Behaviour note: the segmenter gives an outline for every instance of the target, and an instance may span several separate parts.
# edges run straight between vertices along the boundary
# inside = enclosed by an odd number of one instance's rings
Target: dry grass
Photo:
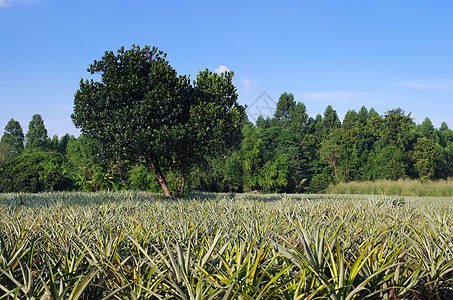
[[[448,180],[430,181],[423,183],[417,180],[401,179],[397,181],[383,180],[360,182],[339,183],[335,185],[331,185],[327,188],[326,193],[333,194],[347,194],[382,195],[409,196],[432,197],[453,197],[453,178],[449,178]]]

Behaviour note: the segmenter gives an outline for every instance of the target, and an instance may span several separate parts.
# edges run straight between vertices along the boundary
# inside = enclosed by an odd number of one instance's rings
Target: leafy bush
[[[313,193],[320,193],[324,191],[329,185],[331,181],[328,175],[326,174],[317,174],[315,175],[314,175],[309,185],[309,191]]]
[[[66,189],[71,185],[70,179],[64,175],[64,169],[63,167],[64,159],[61,154],[53,152],[37,151],[25,153],[10,161],[6,164],[3,171],[0,176],[0,191],[5,192],[31,192],[33,193],[45,191],[58,191]]]
[[[156,192],[160,191],[161,189],[156,175],[143,165],[138,164],[132,167],[128,173],[129,177],[129,188],[133,190],[153,191]]]

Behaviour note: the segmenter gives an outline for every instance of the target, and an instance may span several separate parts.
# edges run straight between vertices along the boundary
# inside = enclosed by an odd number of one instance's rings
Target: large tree
[[[331,105],[328,105],[325,110],[324,115],[324,116],[320,125],[321,127],[321,133],[324,138],[325,138],[336,129],[340,127],[341,123],[338,117],[337,112],[333,109]]]
[[[7,124],[3,135],[1,139],[2,148],[7,149],[8,156],[16,156],[22,152],[24,148],[24,134],[21,126],[19,122],[11,119]]]
[[[199,73],[191,88],[191,92],[188,99],[185,100],[185,104],[190,104],[188,120],[180,124],[182,128],[178,133],[173,141],[173,145],[171,148],[173,154],[172,163],[172,167],[178,174],[180,179],[178,191],[183,193],[185,184],[185,179],[188,172],[194,165],[206,165],[208,160],[214,159],[220,156],[225,157],[227,151],[239,145],[242,137],[241,130],[245,120],[245,109],[237,103],[237,98],[236,89],[233,83],[233,72],[218,74],[206,70]]]
[[[104,153],[109,157],[126,159],[144,164],[155,172],[165,194],[171,197],[171,192],[165,179],[163,169],[174,167],[183,176],[200,157],[217,155],[239,141],[241,122],[244,117],[244,108],[237,103],[237,94],[232,82],[233,73],[216,74],[206,71],[199,74],[194,84],[185,76],[179,76],[166,59],[166,55],[155,47],[151,48],[147,46],[142,48],[134,45],[131,50],[119,49],[116,53],[107,51],[102,59],[91,64],[88,70],[91,74],[101,74],[101,82],[81,80],[79,90],[75,93],[73,120],[76,126],[100,145]]]
[[[279,98],[274,116],[276,125],[278,125],[285,128],[288,128],[291,121],[291,116],[293,111],[296,104],[293,94],[289,94],[285,92]]]
[[[410,112],[407,116],[401,108],[397,108],[386,112],[381,122],[379,130],[380,142],[382,148],[388,145],[393,145],[398,147],[405,152],[407,151],[411,139],[410,130],[414,124],[413,120],[410,116]]]
[[[440,133],[437,129],[435,129],[430,119],[429,118],[425,118],[425,119],[420,126],[420,128],[421,134],[423,138],[428,139],[432,141],[439,141],[439,137]]]
[[[35,148],[44,148],[46,145],[47,140],[48,136],[47,135],[47,131],[45,127],[44,122],[40,114],[36,114],[34,115],[33,115],[32,119],[29,124],[28,131],[26,135],[26,147],[31,149]]]

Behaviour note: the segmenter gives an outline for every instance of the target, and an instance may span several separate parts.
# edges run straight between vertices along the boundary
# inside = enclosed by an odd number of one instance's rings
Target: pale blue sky
[[[74,93],[78,88],[80,78],[91,78],[85,70],[93,60],[101,58],[106,50],[116,50],[122,46],[130,48],[132,44],[156,46],[167,53],[171,65],[181,74],[192,74],[193,79],[201,69],[215,70],[223,66],[235,72],[235,80],[241,104],[252,104],[264,91],[276,101],[282,92],[294,93],[297,101],[305,103],[310,117],[322,112],[330,103],[341,117],[350,109],[358,110],[362,106],[373,107],[381,114],[390,109],[400,107],[411,114],[419,124],[428,116],[437,128],[445,120],[453,129],[453,1],[424,0],[336,1],[311,0],[289,1],[190,1],[42,0],[0,0],[0,134],[10,118],[18,120],[26,132],[33,114],[42,114],[49,135],[78,134],[71,120]],[[265,101],[258,101],[257,107],[265,107]],[[271,114],[265,108],[262,113]]]

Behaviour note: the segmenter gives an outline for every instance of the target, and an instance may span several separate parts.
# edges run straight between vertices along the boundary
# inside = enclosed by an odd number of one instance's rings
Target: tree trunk
[[[182,175],[181,181],[180,194],[184,194],[185,184],[185,175]]]
[[[171,197],[173,196],[170,190],[169,189],[165,179],[161,171],[157,162],[151,161],[149,166],[155,173],[162,188],[164,192],[166,197]]]

